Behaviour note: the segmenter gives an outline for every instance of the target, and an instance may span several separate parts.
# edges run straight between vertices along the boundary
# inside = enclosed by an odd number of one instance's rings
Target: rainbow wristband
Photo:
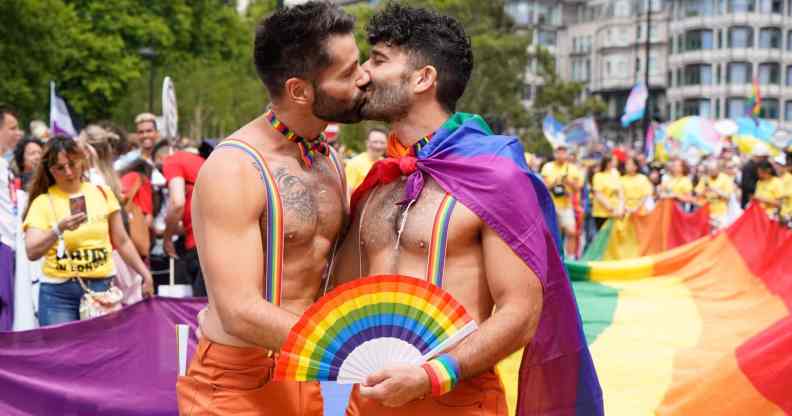
[[[447,393],[453,389],[459,381],[460,375],[460,368],[458,362],[451,356],[447,354],[443,354],[422,365],[422,367],[426,372],[429,377],[433,396],[440,396]]]

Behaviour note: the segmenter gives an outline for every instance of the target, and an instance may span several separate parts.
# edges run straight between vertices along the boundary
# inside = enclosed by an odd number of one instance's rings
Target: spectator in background
[[[761,160],[756,164],[758,179],[753,197],[761,206],[770,218],[778,220],[778,212],[781,206],[781,199],[783,195],[783,186],[782,182],[775,174],[772,164],[767,160]]]
[[[627,160],[624,164],[624,174],[621,178],[621,182],[624,194],[625,215],[630,215],[634,213],[642,214],[646,213],[646,204],[648,199],[652,197],[653,191],[653,187],[650,181],[644,174],[640,172],[640,161],[635,157]]]
[[[594,175],[592,182],[593,200],[593,210],[592,214],[595,220],[597,229],[600,230],[608,218],[617,218],[623,216],[625,207],[624,193],[618,168],[619,161],[614,157],[604,156],[600,163],[600,171]]]
[[[566,145],[559,145],[554,152],[554,160],[545,164],[541,170],[541,175],[551,194],[557,213],[559,226],[564,234],[565,238],[565,251],[568,256],[575,256],[577,244],[577,230],[573,200],[573,195],[578,195],[583,185],[583,176],[579,169],[568,161],[568,149]]]
[[[684,204],[695,202],[692,195],[693,189],[693,184],[688,175],[688,165],[681,159],[677,159],[670,163],[670,176],[665,178],[660,186],[660,194],[661,198],[672,198]]]
[[[121,194],[121,190],[120,181],[113,167],[115,143],[121,140],[116,134],[105,129],[96,124],[92,124],[83,129],[77,139],[78,142],[86,153],[85,169],[90,183],[97,185],[104,185],[110,188],[117,200],[120,200]]]
[[[709,160],[703,166],[703,174],[696,187],[695,192],[700,204],[709,204],[710,223],[713,229],[720,229],[725,227],[728,213],[728,203],[734,193],[734,183],[728,175],[721,173],[717,161],[713,160]]]
[[[159,143],[155,155],[158,165],[161,159],[163,173],[167,181],[169,197],[167,212],[165,220],[166,225],[163,237],[164,248],[167,255],[171,257],[183,257],[188,277],[193,289],[193,296],[207,296],[199,261],[193,231],[191,210],[191,204],[194,185],[201,167],[205,160],[196,154],[183,151],[176,151],[169,155],[168,145]],[[183,252],[178,253],[174,245],[173,237],[181,234],[183,238]]]
[[[385,130],[378,128],[373,128],[368,131],[366,142],[366,151],[359,154],[348,161],[345,168],[348,188],[350,194],[365,178],[372,165],[383,157],[385,153],[387,145],[387,134]]]
[[[49,128],[47,126],[43,121],[39,120],[34,120],[30,122],[30,135],[40,141],[45,143],[49,140],[50,136]]]
[[[157,126],[156,116],[150,113],[142,113],[136,116],[135,120],[137,139],[139,146],[140,156],[146,160],[153,163],[153,151],[155,144],[159,141],[160,137]]]
[[[31,179],[34,172],[40,162],[43,153],[44,143],[38,139],[34,137],[20,140],[14,150],[14,157],[13,172],[17,179],[17,189],[26,189],[28,183]]]
[[[759,143],[753,148],[750,159],[743,165],[740,186],[742,197],[741,205],[744,209],[752,198],[756,190],[757,183],[759,179],[758,172],[758,168],[759,164],[769,160],[769,149],[763,143]]]
[[[783,172],[781,178],[783,192],[782,193],[782,199],[780,212],[780,216],[783,223],[792,228],[792,158],[788,153],[781,171]]]
[[[110,253],[115,245],[123,260],[144,278],[144,290],[148,295],[153,292],[153,281],[147,268],[138,255],[124,228],[117,199],[109,187],[90,184],[82,179],[87,161],[84,153],[73,139],[55,137],[49,142],[30,187],[30,204],[25,212],[23,226],[28,258],[33,261],[45,256],[39,299],[39,321],[42,326],[78,320],[80,300],[84,293],[83,285],[94,291],[104,291],[108,289],[113,278],[114,264]],[[83,195],[85,203],[85,212],[71,213],[70,197]]]
[[[17,229],[16,200],[16,194],[15,190],[10,182],[11,176],[8,159],[0,156],[0,331],[11,330],[13,322],[13,310],[14,304],[13,299],[16,233]],[[16,113],[8,106],[0,105],[0,155],[10,154],[22,137],[22,132],[19,128]]]

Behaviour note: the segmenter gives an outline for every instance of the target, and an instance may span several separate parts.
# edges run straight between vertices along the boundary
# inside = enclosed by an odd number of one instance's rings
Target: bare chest
[[[317,160],[312,169],[303,169],[298,163],[270,163],[270,170],[275,180],[283,211],[284,227],[284,239],[286,245],[302,245],[311,242],[318,236],[333,242],[338,235],[343,225],[346,211],[345,204],[345,194],[336,171],[329,160]]]
[[[371,254],[391,252],[396,258],[401,251],[420,255],[428,253],[433,243],[438,243],[437,237],[433,238],[435,228],[443,226],[441,207],[447,193],[433,180],[429,178],[418,200],[411,205],[398,203],[404,199],[405,179],[378,188],[373,191],[362,212],[360,232],[360,243],[364,253]],[[456,203],[447,222],[447,245],[450,255],[456,247],[465,247],[478,240],[481,221],[477,216],[461,203]]]

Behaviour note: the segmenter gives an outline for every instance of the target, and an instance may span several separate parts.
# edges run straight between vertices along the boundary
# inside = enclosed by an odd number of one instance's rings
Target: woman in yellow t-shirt
[[[600,164],[600,171],[594,175],[592,183],[592,189],[594,194],[592,216],[594,217],[597,229],[601,228],[608,218],[621,217],[624,211],[624,195],[619,172],[617,168],[618,164],[618,160],[608,156],[604,156]]]
[[[33,261],[45,256],[39,296],[39,322],[43,326],[78,320],[80,300],[84,292],[78,278],[90,289],[97,292],[107,290],[113,278],[114,268],[111,254],[114,245],[125,262],[144,278],[144,292],[148,295],[153,294],[153,281],[150,273],[139,256],[123,225],[118,201],[108,187],[98,187],[82,180],[85,168],[85,156],[73,139],[56,137],[48,143],[30,186],[30,203],[25,213],[23,227],[28,258]]]
[[[765,160],[758,164],[758,175],[759,179],[756,186],[756,190],[753,197],[765,211],[770,218],[774,219],[778,219],[778,212],[781,205],[781,199],[783,195],[783,185],[781,181],[778,177],[773,176],[774,170],[770,162]]]
[[[781,209],[780,213],[782,221],[789,226],[792,226],[792,158],[787,156],[786,164],[783,168],[784,173],[781,177],[783,191]]]
[[[633,158],[628,158],[624,165],[624,174],[621,178],[621,181],[624,193],[625,207],[625,214],[629,214],[636,213],[643,214],[646,201],[653,193],[653,186],[646,176],[638,172],[638,162]]]
[[[693,190],[693,186],[692,182],[688,176],[688,170],[687,166],[683,160],[677,158],[671,165],[671,177],[664,181],[661,185],[660,194],[661,198],[673,198],[682,203],[695,203],[692,194]]]

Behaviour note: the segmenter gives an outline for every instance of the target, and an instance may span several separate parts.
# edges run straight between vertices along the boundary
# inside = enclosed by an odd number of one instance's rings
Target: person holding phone
[[[49,142],[32,180],[30,188],[30,199],[32,203],[26,209],[23,226],[28,258],[33,261],[45,256],[39,299],[39,323],[44,326],[79,320],[79,305],[84,292],[80,279],[91,291],[100,292],[108,290],[113,278],[114,266],[111,254],[114,246],[125,262],[144,278],[143,290],[146,295],[153,294],[153,283],[151,275],[138,254],[124,227],[118,201],[109,187],[94,185],[84,180],[85,156],[73,139],[57,137]]]

